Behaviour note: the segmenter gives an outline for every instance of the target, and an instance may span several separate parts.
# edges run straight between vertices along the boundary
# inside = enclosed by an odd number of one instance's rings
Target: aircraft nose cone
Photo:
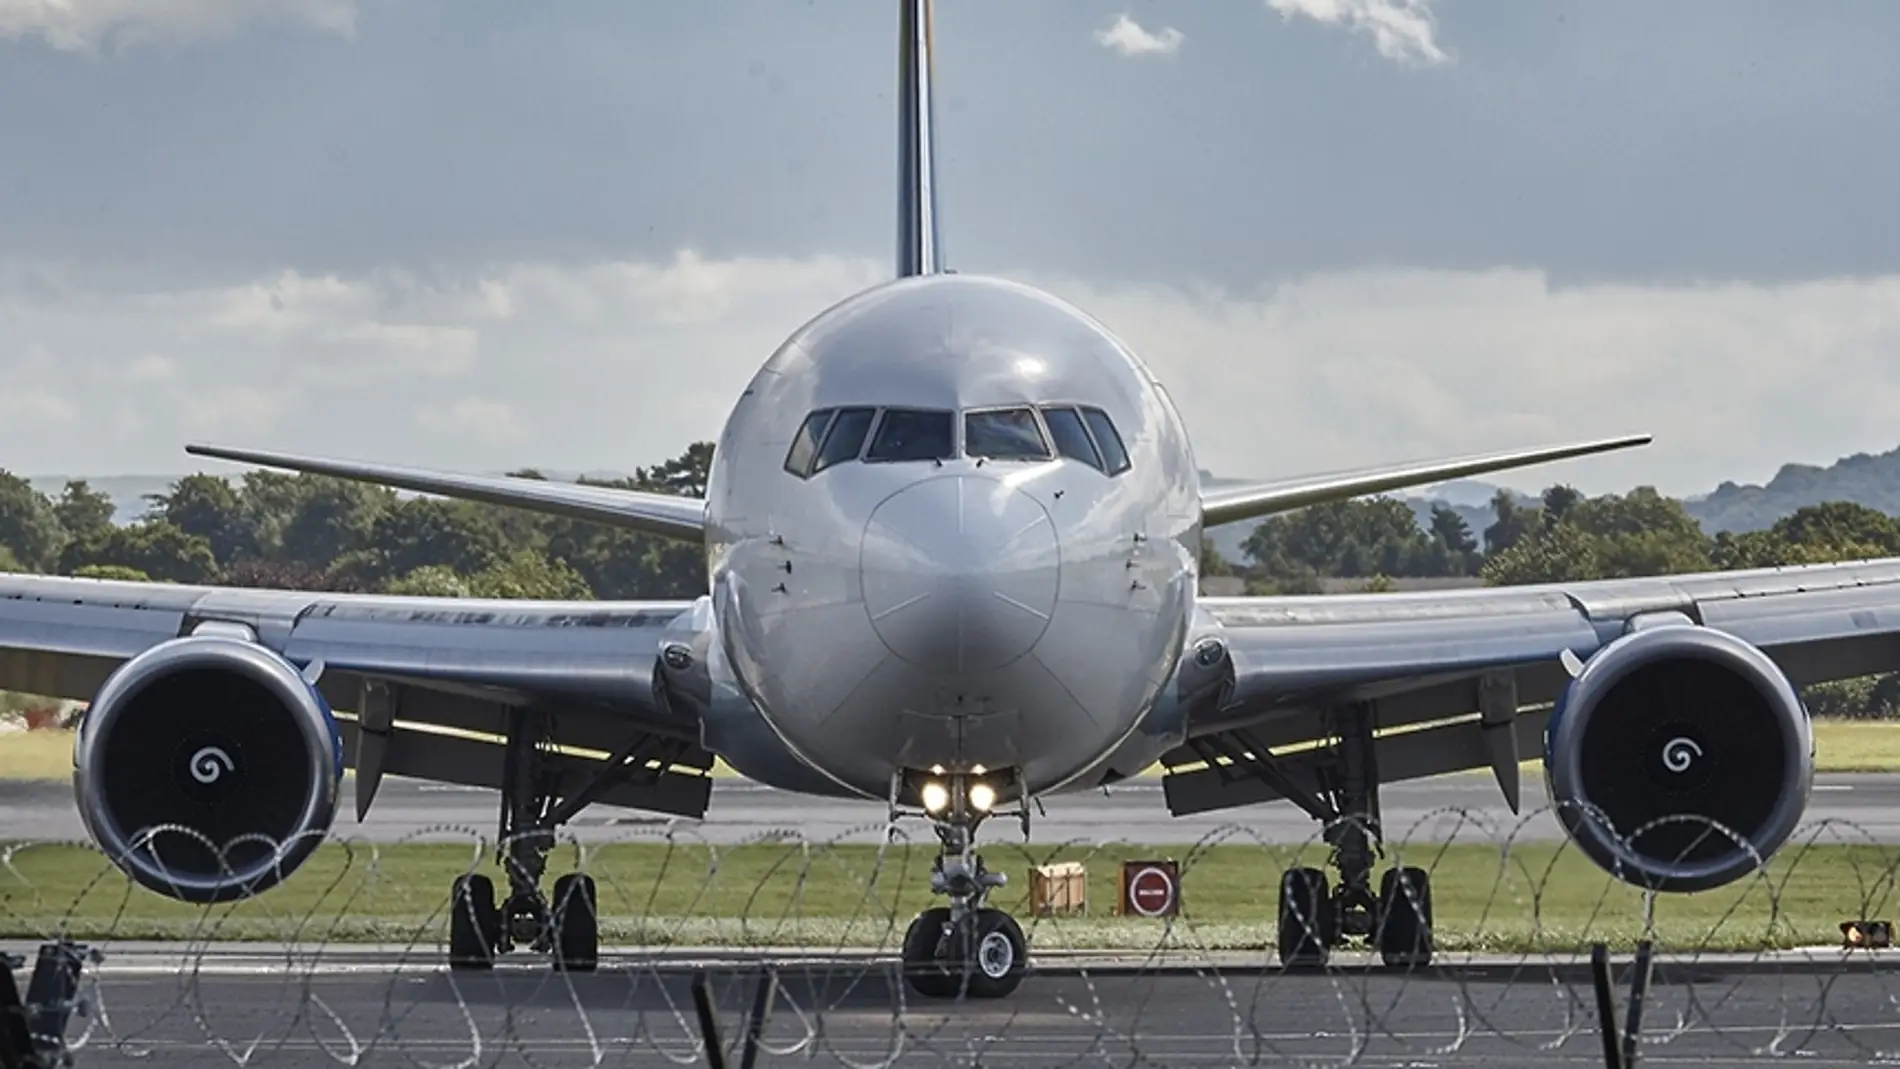
[[[893,654],[915,665],[951,675],[1001,668],[1033,649],[1047,627],[1057,599],[1060,556],[1054,525],[1040,501],[993,478],[959,474],[926,480],[901,490],[879,505],[866,525],[861,562],[864,598],[873,628]]]

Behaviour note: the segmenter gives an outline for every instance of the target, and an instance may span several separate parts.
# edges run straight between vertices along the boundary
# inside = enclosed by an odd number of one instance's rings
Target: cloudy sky
[[[1560,476],[1594,492],[1648,482],[1676,494],[1900,443],[1900,5],[1878,0],[1798,6],[1766,0],[1047,0],[939,0],[937,30],[945,251],[960,271],[1008,273],[1081,303],[1136,345],[1178,397],[1206,469],[1254,478],[1642,430],[1659,436],[1651,449],[1506,480],[1530,488]],[[577,0],[530,6],[499,0],[0,0],[0,466],[25,474],[175,473],[199,468],[179,447],[194,439],[463,469],[628,469],[714,435],[745,378],[801,319],[891,270],[895,3],[864,0]]]

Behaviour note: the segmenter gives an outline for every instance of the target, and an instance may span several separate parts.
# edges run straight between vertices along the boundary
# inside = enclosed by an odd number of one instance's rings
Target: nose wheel
[[[925,910],[908,926],[900,952],[904,980],[913,992],[926,998],[1003,998],[1014,992],[1025,975],[1028,951],[1026,936],[1018,922],[1008,913],[985,904],[989,891],[1008,882],[1003,874],[988,872],[974,848],[975,829],[988,814],[996,795],[995,788],[979,778],[957,774],[922,782],[919,795],[941,843],[931,874],[932,891],[949,897],[949,905]],[[897,816],[897,798],[902,782],[893,787],[893,817]],[[1020,815],[1027,831],[1027,810]]]
[[[1014,992],[1025,974],[1027,940],[1018,922],[1005,911],[988,908],[967,911],[955,919],[951,907],[937,907],[920,913],[907,930],[902,950],[902,963],[906,981],[917,994],[930,998],[1002,998]]]

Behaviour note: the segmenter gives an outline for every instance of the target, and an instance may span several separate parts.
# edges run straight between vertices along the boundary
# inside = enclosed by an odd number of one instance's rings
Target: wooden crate
[[[1087,878],[1085,864],[1078,862],[1066,862],[1033,867],[1030,873],[1030,908],[1032,915],[1043,916],[1087,913]]]

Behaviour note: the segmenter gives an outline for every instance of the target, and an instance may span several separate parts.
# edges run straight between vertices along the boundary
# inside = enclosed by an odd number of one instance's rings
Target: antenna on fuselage
[[[899,79],[899,182],[897,270],[899,278],[944,272],[939,248],[936,204],[931,0],[900,0]]]

